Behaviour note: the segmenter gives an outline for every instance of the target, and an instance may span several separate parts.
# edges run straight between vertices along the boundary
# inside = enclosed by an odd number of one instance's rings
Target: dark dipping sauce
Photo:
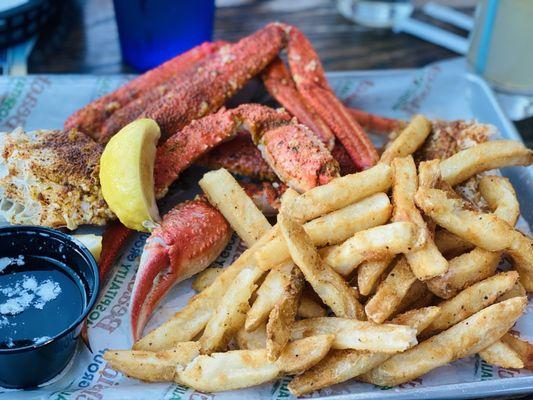
[[[45,343],[70,327],[82,313],[87,304],[86,291],[86,285],[74,271],[65,264],[51,258],[38,256],[24,256],[17,258],[10,258],[11,263],[0,273],[0,349],[6,349],[17,348]]]

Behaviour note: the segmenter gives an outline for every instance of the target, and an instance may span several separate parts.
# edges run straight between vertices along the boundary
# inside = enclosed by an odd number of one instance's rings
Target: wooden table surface
[[[269,1],[239,0],[223,0],[222,3],[238,5],[219,7],[216,12],[214,38],[232,41],[251,33],[271,21],[280,21],[296,25],[310,38],[327,71],[370,69],[408,68],[421,67],[432,62],[458,56],[453,52],[405,34],[396,34],[389,31],[367,29],[356,25],[345,19],[337,12],[334,0],[273,0]],[[135,72],[121,61],[120,48],[111,0],[69,0],[66,4],[58,22],[41,36],[30,58],[29,73],[70,73],[109,74]],[[533,144],[533,117],[517,123],[517,127],[531,148]],[[471,13],[474,9],[468,8],[462,10]],[[465,4],[464,0],[455,3]]]

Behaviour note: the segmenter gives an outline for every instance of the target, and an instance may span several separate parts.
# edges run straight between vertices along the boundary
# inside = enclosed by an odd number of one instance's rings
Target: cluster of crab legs
[[[328,182],[341,174],[349,173],[371,167],[378,159],[378,154],[363,128],[384,132],[394,130],[401,122],[346,108],[328,85],[321,63],[309,40],[296,27],[273,23],[235,43],[205,43],[169,61],[137,78],[113,92],[92,102],[69,117],[65,123],[65,129],[79,129],[104,144],[122,127],[140,117],[155,119],[161,129],[162,137],[157,150],[154,173],[156,196],[161,198],[183,170],[195,163],[212,168],[224,167],[234,173],[261,180],[268,179],[282,181],[278,184],[249,185],[247,189],[252,198],[263,206],[275,207],[275,202],[285,184],[301,192]],[[225,218],[202,197],[178,205],[169,212],[147,240],[135,281],[130,307],[132,328],[135,341],[139,338],[153,310],[173,285],[205,268],[216,259],[231,237],[231,229]],[[225,109],[224,104],[253,77],[260,74],[269,93],[285,108],[276,110],[259,104],[244,104],[232,109]],[[132,231],[115,221],[105,230],[99,274],[103,279]],[[288,67],[278,56],[283,49],[287,50]]]

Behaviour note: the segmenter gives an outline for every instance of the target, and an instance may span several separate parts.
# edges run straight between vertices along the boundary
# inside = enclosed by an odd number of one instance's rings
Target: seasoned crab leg
[[[216,42],[214,43],[206,42],[172,59],[136,78],[112,92],[90,103],[67,118],[64,125],[65,130],[76,128],[91,136],[97,141],[102,143],[109,139],[109,136],[100,136],[99,131],[106,120],[113,114],[134,100],[145,95],[146,93],[155,88],[160,91],[165,90],[165,86],[169,86],[173,82],[168,80],[182,74],[189,69],[201,59],[214,52],[222,46],[223,42]]]
[[[209,266],[218,256],[227,244],[232,234],[230,226],[221,214],[205,200],[197,199],[179,204],[165,215],[159,227],[155,229],[147,240],[140,262],[132,292],[130,307],[131,321],[134,339],[140,338],[145,325],[154,310],[167,292],[177,283],[192,276]]]
[[[401,128],[404,123],[403,121],[397,119],[389,118],[367,112],[359,109],[353,108],[347,108],[348,112],[352,117],[359,125],[366,130],[378,133],[388,134],[396,129]]]
[[[160,197],[165,194],[169,186],[182,171],[209,149],[221,142],[235,137],[238,132],[244,130],[249,132],[253,141],[259,148],[263,157],[282,182],[300,191],[305,191],[320,184],[326,183],[338,175],[338,165],[319,139],[306,126],[294,123],[286,112],[254,104],[246,104],[230,110],[223,110],[195,121],[166,141],[157,151],[154,173],[155,179],[156,195]]]

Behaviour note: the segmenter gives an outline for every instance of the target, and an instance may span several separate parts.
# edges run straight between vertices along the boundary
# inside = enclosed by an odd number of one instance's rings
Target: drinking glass
[[[374,28],[391,28],[396,20],[407,17],[413,12],[413,6],[410,0],[337,0],[337,9],[344,17],[363,26]]]

